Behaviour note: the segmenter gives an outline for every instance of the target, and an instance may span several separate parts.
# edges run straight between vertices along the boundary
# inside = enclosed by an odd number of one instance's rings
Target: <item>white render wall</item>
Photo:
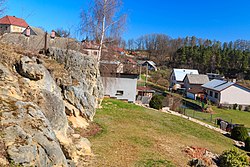
[[[102,79],[104,87],[104,95],[108,95],[111,97],[115,97],[118,99],[127,100],[134,103],[136,99],[136,95],[137,79],[125,78],[104,77],[103,77],[102,78]],[[123,91],[123,95],[116,95],[117,91]]]
[[[250,105],[250,90],[247,89],[237,85],[233,85],[228,88],[222,91],[221,92],[220,99],[220,103],[223,104],[231,104],[246,105]]]
[[[22,33],[26,28],[13,25],[11,25],[10,28],[10,32]]]

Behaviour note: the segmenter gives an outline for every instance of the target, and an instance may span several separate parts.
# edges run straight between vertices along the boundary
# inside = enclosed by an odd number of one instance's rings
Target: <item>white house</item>
[[[102,79],[104,87],[104,94],[105,96],[109,96],[112,98],[116,98],[122,100],[126,100],[129,102],[130,102],[134,103],[136,99],[136,93],[137,82],[139,75],[135,74],[127,74],[122,73],[118,74],[111,74],[108,76],[102,76]]]
[[[172,87],[177,84],[179,84],[183,86],[184,84],[184,79],[187,74],[199,74],[198,70],[192,69],[176,69],[174,68],[171,73],[170,78],[170,87]]]
[[[6,16],[0,19],[0,32],[3,33],[22,33],[28,26],[28,25],[25,20],[24,20],[20,18],[18,18],[14,16]]]
[[[236,104],[244,106],[249,106],[250,104],[250,89],[242,86],[236,83],[227,81],[217,80],[215,79],[201,86],[204,89],[207,94],[207,98],[211,101],[215,103],[220,104],[229,105]]]

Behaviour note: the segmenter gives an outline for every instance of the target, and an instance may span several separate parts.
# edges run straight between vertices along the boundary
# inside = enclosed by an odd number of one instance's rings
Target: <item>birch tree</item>
[[[113,42],[112,40],[118,39],[124,27],[126,20],[126,16],[125,14],[121,15],[120,12],[122,1],[120,0],[91,0],[92,3],[87,10],[83,10],[81,13],[81,28],[82,34],[87,36],[90,39],[94,40],[98,43],[99,47],[98,51],[99,50],[97,58],[99,63],[102,55],[102,50],[105,43],[109,42]]]
[[[6,7],[5,6],[6,0],[0,0],[0,15],[3,15],[5,11]]]

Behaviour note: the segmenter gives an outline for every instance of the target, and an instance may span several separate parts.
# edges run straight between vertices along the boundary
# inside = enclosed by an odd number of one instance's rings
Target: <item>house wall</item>
[[[188,99],[189,98],[195,100],[196,98],[197,97],[193,94],[189,92],[188,91],[186,95]]]
[[[175,85],[175,81],[176,82],[174,73],[172,71],[170,78],[170,87],[173,87]]]
[[[223,104],[231,104],[246,105],[250,105],[250,90],[247,89],[238,85],[233,85],[228,88],[222,91],[221,92],[221,96],[220,103]]]
[[[186,90],[193,88],[197,88],[201,89],[201,84],[190,84],[187,78],[188,77],[185,77],[184,82],[184,88],[186,88]]]
[[[184,82],[181,82],[177,81],[175,76],[174,73],[172,73],[170,79],[170,87],[172,87],[177,84],[180,84],[182,87],[184,84]]]
[[[3,33],[9,33],[10,31],[10,25],[6,25],[2,24],[0,26],[0,32]]]
[[[22,33],[26,28],[21,27],[13,25],[10,25],[10,32],[18,33]]]
[[[107,95],[111,97],[115,97],[118,99],[127,100],[134,103],[136,99],[136,93],[137,79],[125,78],[104,77],[103,77],[102,78],[102,79],[104,87],[104,95]],[[119,92],[116,91],[121,91],[123,92],[122,96],[121,93],[119,96]]]
[[[207,99],[211,101],[212,102],[216,103],[216,104],[220,103],[221,96],[220,92],[208,89],[205,90],[207,94]],[[217,93],[217,98],[216,96]]]

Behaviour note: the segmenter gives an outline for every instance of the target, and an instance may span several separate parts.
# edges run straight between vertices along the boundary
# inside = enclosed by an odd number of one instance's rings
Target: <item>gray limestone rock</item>
[[[53,129],[55,131],[61,132],[61,133],[66,135],[66,132],[68,128],[68,124],[67,117],[65,111],[65,106],[63,100],[58,97],[52,93],[46,90],[42,90],[43,103],[40,104],[40,106],[45,116],[49,121],[50,122]]]
[[[40,80],[44,77],[45,73],[44,66],[40,64],[37,64],[37,62],[33,60],[26,56],[25,56],[21,58],[20,63],[19,65],[18,63],[18,72],[23,76],[32,80],[36,80],[34,81]]]
[[[53,131],[50,123],[48,119],[44,115],[40,108],[32,103],[23,102],[19,101],[15,103],[9,99],[9,103],[15,105],[16,109],[11,111],[3,112],[2,113],[1,125],[4,127],[3,132],[4,134],[3,139],[5,143],[9,157],[15,164],[20,164],[24,166],[50,167],[54,165],[59,166],[67,166],[67,162],[62,150]]]
[[[63,86],[63,93],[64,97],[70,104],[74,105],[77,109],[81,111],[82,115],[86,117],[89,120],[93,120],[95,113],[95,109],[99,104],[99,100],[103,98],[103,86],[101,80],[98,64],[96,60],[93,56],[89,55],[82,54],[82,53],[70,50],[65,50],[57,48],[50,48],[48,51],[48,55],[60,63],[64,63],[66,68],[69,72],[73,79],[77,80],[78,84],[67,86]]]

